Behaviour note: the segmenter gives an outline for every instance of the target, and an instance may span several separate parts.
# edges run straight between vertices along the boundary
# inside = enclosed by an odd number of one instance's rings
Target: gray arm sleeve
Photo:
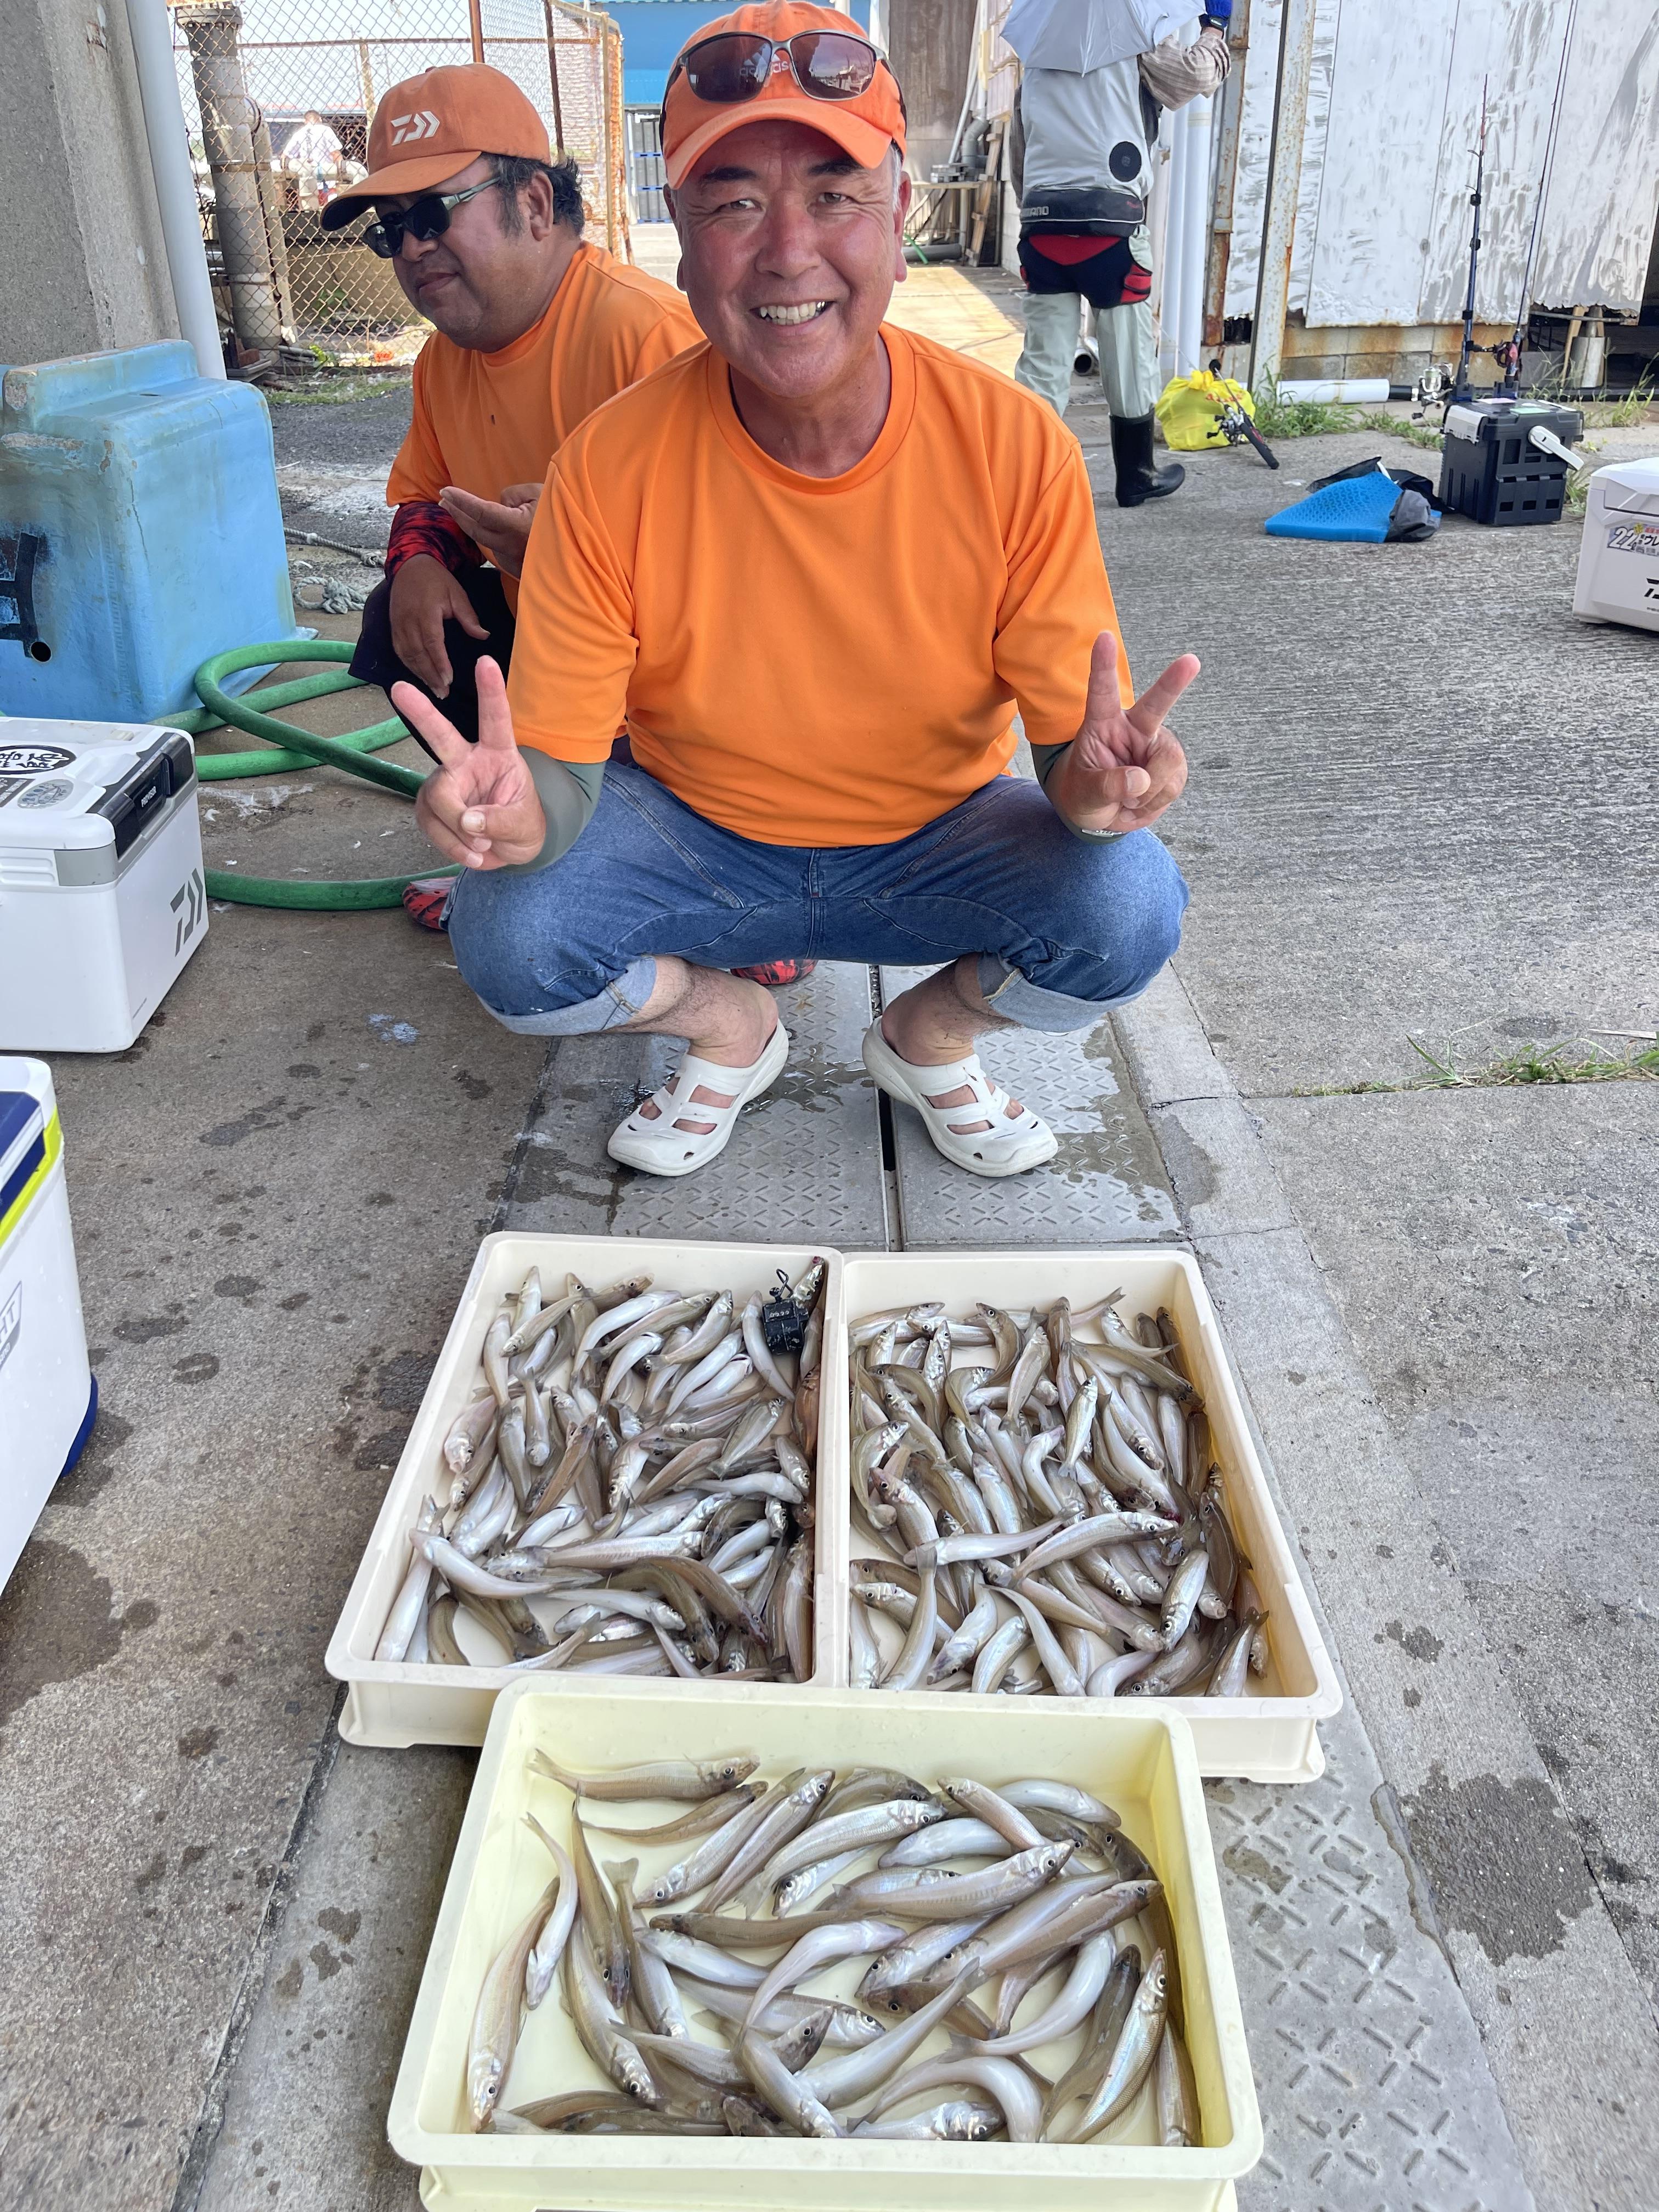
[[[1139,73],[1160,106],[1175,109],[1195,97],[1212,96],[1231,71],[1231,58],[1225,31],[1213,26],[1206,27],[1194,43],[1184,46],[1175,34],[1139,56]]]
[[[502,874],[528,874],[549,867],[572,848],[592,816],[599,798],[605,769],[605,763],[566,763],[533,748],[520,747],[520,756],[529,769],[546,819],[546,834],[540,854],[532,860],[501,869]]]
[[[1048,778],[1070,747],[1069,742],[1065,744],[1049,746],[1032,744],[1031,750],[1037,779],[1046,793]],[[1125,833],[1115,830],[1089,830],[1079,828],[1051,799],[1051,804],[1072,834],[1086,842],[1112,842]]]

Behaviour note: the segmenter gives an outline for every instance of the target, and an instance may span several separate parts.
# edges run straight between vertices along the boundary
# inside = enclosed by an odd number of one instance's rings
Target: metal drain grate
[[[1372,1808],[1382,1777],[1351,1704],[1320,1730],[1328,1770],[1317,1783],[1284,1788],[1218,1780],[1204,1785],[1267,2140],[1263,2162],[1239,2189],[1240,2212],[1528,2212],[1533,2203],[1478,2035],[1443,1952],[1413,1917],[1407,1872]]]

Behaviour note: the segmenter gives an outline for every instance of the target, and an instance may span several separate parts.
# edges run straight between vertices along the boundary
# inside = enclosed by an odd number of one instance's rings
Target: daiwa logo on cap
[[[414,142],[435,135],[441,127],[440,118],[429,111],[392,118],[392,144],[396,145]]]

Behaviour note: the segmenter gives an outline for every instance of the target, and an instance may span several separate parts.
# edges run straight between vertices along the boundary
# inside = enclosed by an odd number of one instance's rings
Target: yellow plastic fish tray
[[[1261,2156],[1262,2133],[1190,1729],[1166,1706],[894,1695],[880,1701],[844,1690],[641,1684],[625,1699],[602,1680],[552,1686],[526,1678],[497,1698],[430,1947],[389,2113],[393,2150],[422,2168],[421,2197],[435,2212],[724,2212],[738,2206],[799,2212],[1004,2212],[1015,2202],[1053,2212],[1232,2212],[1235,2184]],[[1202,2117],[1203,2147],[1164,2148],[1154,2142],[1149,2087],[1103,2140],[1083,2147],[635,2136],[532,2136],[467,2132],[464,2076],[473,2013],[487,1968],[550,1878],[549,1856],[522,1820],[526,1809],[568,1843],[572,1798],[527,1765],[535,1747],[570,1769],[596,1771],[649,1760],[749,1753],[773,1777],[805,1762],[844,1768],[879,1760],[929,1783],[964,1773],[994,1784],[1033,1775],[1069,1782],[1105,1798],[1160,1873],[1176,1936],[1188,2043]],[[580,2047],[556,1987],[525,2023],[501,2106],[590,2085],[609,2086]],[[619,1808],[625,1820],[647,1826],[684,1808]],[[640,1855],[643,1878],[678,1855],[659,1845]],[[1059,2047],[1031,2054],[1047,2072],[1069,2057]],[[831,1990],[850,1988],[860,1969],[851,1961]]]
[[[1268,1609],[1269,1663],[1261,1694],[1225,1700],[1190,1695],[1123,1702],[1178,1715],[1191,1725],[1200,1773],[1274,1783],[1313,1780],[1325,1769],[1316,1725],[1340,1710],[1341,1691],[1271,1498],[1198,1261],[1178,1249],[1139,1247],[1117,1249],[907,1252],[854,1255],[846,1261],[842,1289],[848,1325],[876,1312],[940,1299],[955,1318],[971,1315],[976,1300],[1023,1310],[1066,1296],[1080,1310],[1116,1289],[1125,1293],[1118,1310],[1130,1324],[1139,1313],[1168,1308],[1208,1417],[1213,1446],[1224,1478],[1228,1513]],[[842,1558],[852,1556],[848,1495],[850,1447],[846,1335],[842,1333],[831,1351],[823,1388],[826,1405],[833,1395],[836,1428],[821,1464],[841,1486],[838,1493],[821,1484],[821,1508],[839,1523]],[[834,1681],[848,1680],[847,1583],[845,1577],[824,1595],[820,1626],[836,1638]],[[939,1703],[978,1715],[1000,1710],[1003,1697],[939,1692]],[[860,1536],[858,1553],[871,1556],[869,1542]],[[1022,1698],[1028,1711],[1050,1699]],[[958,1364],[981,1356],[963,1352]]]
[[[449,1426],[477,1389],[483,1336],[503,1297],[515,1292],[532,1265],[538,1267],[551,1297],[570,1271],[599,1287],[637,1273],[687,1291],[728,1288],[741,1297],[775,1287],[778,1268],[797,1278],[816,1255],[825,1258],[824,1358],[845,1335],[841,1299],[842,1258],[826,1248],[502,1233],[483,1241],[329,1646],[327,1671],[348,1686],[339,1730],[352,1743],[401,1748],[419,1743],[482,1744],[495,1697],[521,1677],[507,1665],[459,1667],[378,1661],[374,1656],[389,1608],[410,1563],[409,1534],[424,1496],[449,1480],[441,1453]],[[826,1614],[826,1598],[846,1582],[845,1510],[817,1517],[814,1584],[814,1680],[836,1681],[837,1644]],[[821,1401],[817,1466],[822,1492],[835,1395],[827,1365]],[[606,1686],[621,1701],[653,1685],[650,1679],[609,1678]],[[845,1484],[830,1476],[830,1489],[844,1498]],[[576,1677],[547,1678],[556,1687]]]

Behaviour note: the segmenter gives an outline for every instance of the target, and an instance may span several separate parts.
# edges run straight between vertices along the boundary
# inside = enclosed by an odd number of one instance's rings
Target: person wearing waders
[[[1004,34],[1024,63],[1016,109],[1014,155],[1021,194],[1020,264],[1027,289],[1024,347],[1015,371],[1017,380],[1066,414],[1084,301],[1093,313],[1102,383],[1110,408],[1117,504],[1130,507],[1173,493],[1185,479],[1179,464],[1158,466],[1154,460],[1153,410],[1160,386],[1150,302],[1152,255],[1146,212],[1160,110],[1214,94],[1231,68],[1225,33],[1233,0],[1212,0],[1195,42],[1184,46],[1174,33],[1152,44],[1146,35],[1183,11],[1125,0],[1017,0]]]

